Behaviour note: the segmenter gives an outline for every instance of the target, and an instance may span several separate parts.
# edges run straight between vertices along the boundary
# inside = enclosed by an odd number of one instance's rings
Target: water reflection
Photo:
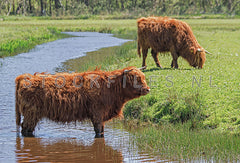
[[[54,73],[56,67],[60,67],[61,63],[71,58],[76,58],[84,55],[88,52],[104,47],[120,45],[128,40],[117,39],[108,34],[93,33],[86,32],[82,33],[75,33],[75,35],[85,37],[77,37],[64,39],[55,41],[37,46],[36,48],[27,53],[20,54],[16,56],[0,59],[0,145],[0,162],[136,162],[153,160],[155,158],[146,152],[140,153],[139,149],[133,140],[135,140],[130,133],[113,125],[107,125],[105,128],[105,139],[94,140],[94,132],[91,123],[72,123],[67,125],[63,124],[58,124],[44,119],[38,123],[35,133],[36,138],[28,138],[16,137],[15,112],[15,100],[14,96],[15,92],[15,86],[14,79],[19,75],[23,73],[46,72]]]
[[[112,148],[112,147],[105,144],[105,138],[95,139],[93,143],[89,145],[85,145],[81,140],[77,139],[62,139],[58,140],[54,139],[50,140],[42,138],[31,138],[27,137],[23,138],[18,137],[16,140],[16,160],[19,162],[104,162],[123,162],[123,157],[121,152]]]
[[[16,132],[15,111],[15,78],[19,75],[25,73],[45,72],[54,73],[56,68],[60,66],[62,62],[72,58],[77,58],[86,55],[87,52],[94,51],[104,47],[120,45],[129,40],[118,39],[109,34],[84,32],[68,33],[72,35],[79,36],[81,37],[75,37],[58,40],[40,45],[37,46],[27,53],[23,53],[12,57],[0,58],[0,133],[0,162],[16,162],[15,153]],[[63,129],[61,126],[54,123],[44,120],[39,123],[40,132],[35,133],[38,138],[28,139],[36,142],[42,138],[40,142],[50,139],[64,139],[70,137],[78,138],[86,141],[89,136],[92,140],[94,136],[93,126],[83,125],[79,130],[73,125],[68,126]],[[23,148],[28,146],[24,139],[22,139],[22,145],[19,149]],[[42,153],[48,149],[40,148]],[[37,147],[31,147],[32,150],[36,149],[38,152]],[[43,157],[49,157],[47,155]],[[41,146],[36,143],[36,145]]]

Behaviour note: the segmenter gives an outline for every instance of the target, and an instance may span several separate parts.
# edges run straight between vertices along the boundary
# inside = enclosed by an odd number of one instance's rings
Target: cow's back
[[[173,40],[173,36],[175,33],[174,29],[172,29],[176,27],[169,25],[169,20],[171,20],[170,18],[164,17],[150,17],[148,18],[142,18],[138,19],[138,40],[141,46],[142,47],[151,48],[155,50],[156,51],[162,52],[169,51],[170,48],[169,45]]]
[[[185,48],[184,45],[189,46],[198,46],[198,42],[193,34],[191,27],[186,23],[179,20],[173,19],[166,17],[150,17],[146,18],[142,18],[138,19],[137,24],[138,22],[138,40],[141,47],[151,48],[156,51],[161,52],[165,52],[170,51],[170,48],[175,48],[177,52],[178,51]],[[192,45],[188,45],[189,43],[194,44]]]
[[[74,85],[74,78],[69,75],[65,74],[60,74],[56,75],[33,75],[29,78],[24,77],[24,79],[18,80],[18,86],[16,89],[16,101],[19,107],[20,113],[26,112],[31,109],[39,115],[39,119],[45,117],[57,122],[63,122],[80,121],[86,119],[88,114],[86,109],[88,106],[87,92],[82,89],[84,88],[77,87],[77,84]],[[60,80],[64,79],[64,83]]]

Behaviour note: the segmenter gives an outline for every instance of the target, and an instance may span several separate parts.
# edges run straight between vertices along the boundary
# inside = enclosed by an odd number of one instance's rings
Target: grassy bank
[[[0,58],[3,57],[15,55],[24,52],[26,52],[31,49],[35,47],[36,45],[55,40],[62,38],[69,37],[68,35],[63,34],[55,28],[49,27],[44,27],[38,26],[34,27],[30,25],[32,24],[27,25],[23,22],[17,22],[17,24],[13,23],[14,22],[6,23],[5,22],[0,24]]]
[[[205,64],[204,69],[200,70],[192,68],[183,60],[179,60],[182,66],[177,70],[169,68],[171,59],[170,55],[160,55],[161,60],[165,65],[165,69],[161,69],[155,68],[155,64],[149,53],[148,64],[148,69],[144,71],[147,77],[148,83],[151,87],[151,93],[144,97],[131,101],[125,106],[124,113],[125,118],[124,123],[125,128],[135,135],[137,141],[140,149],[151,152],[162,159],[170,160],[201,161],[235,161],[240,159],[240,151],[239,104],[239,77],[237,73],[240,73],[236,69],[236,63],[239,62],[239,58],[222,54],[222,59],[219,58],[217,62],[215,61],[217,56],[208,56],[208,62],[215,64],[208,68]],[[89,56],[107,56],[111,61],[94,58],[94,63],[90,62],[84,63],[81,59],[71,60],[65,63],[67,70],[84,71],[90,69],[94,69],[94,65],[101,65],[103,70],[111,70],[125,67],[129,65],[140,66],[142,61],[136,55],[136,42],[130,42],[120,47],[109,48],[105,48],[98,51],[89,53]],[[219,68],[220,63],[223,68]],[[229,70],[228,66],[233,69]],[[226,63],[222,62],[223,59]]]
[[[219,134],[219,132],[215,130],[208,130],[204,129],[198,130],[189,130],[190,125],[192,124],[186,123],[182,124],[172,125],[168,124],[155,126],[148,126],[150,125],[135,128],[132,132],[135,136],[137,140],[139,148],[144,151],[148,151],[162,160],[167,160],[189,162],[236,162],[240,160],[240,156],[239,154],[240,150],[239,143],[239,137],[237,136],[226,134]]]
[[[42,43],[51,41],[69,36],[60,33],[63,31],[87,31],[107,33],[113,33],[119,36],[127,38],[136,39],[135,31],[136,33],[135,24],[135,20],[74,20],[40,20],[33,18],[32,20],[30,17],[18,20],[14,19],[13,20],[9,19],[8,21],[0,21],[0,57],[10,56],[15,55],[22,52],[25,52],[31,49],[35,46]]]
[[[170,69],[171,57],[169,54],[160,54],[159,59],[164,68],[162,69],[156,68],[155,64],[150,53],[147,59],[148,68],[144,71],[151,89],[151,94],[129,102],[125,107],[124,112],[127,128],[135,128],[132,132],[136,137],[142,149],[156,152],[155,154],[167,159],[205,160],[214,161],[232,161],[239,159],[240,147],[239,141],[240,129],[240,105],[239,101],[240,97],[239,77],[240,71],[237,66],[240,62],[239,51],[240,20],[186,20],[192,26],[195,35],[202,46],[213,53],[213,55],[207,55],[207,60],[203,69],[201,70],[190,67],[186,61],[180,58],[179,61],[179,69]],[[65,63],[69,70],[73,70],[82,71],[92,69],[97,65],[101,65],[103,70],[111,70],[125,67],[130,65],[140,67],[142,59],[137,57],[136,46],[136,42],[132,41],[120,47],[106,48],[89,54],[91,62],[82,62],[85,58],[69,61]],[[97,56],[106,56],[100,58]],[[81,63],[81,68],[78,63]]]
[[[186,61],[180,58],[178,61],[180,69],[170,69],[171,57],[169,54],[160,54],[159,58],[162,65],[163,69],[156,68],[155,64],[150,54],[148,54],[147,63],[148,67],[144,72],[151,89],[151,94],[129,102],[125,107],[124,111],[125,119],[130,119],[127,123],[128,126],[142,129],[136,132],[132,130],[139,142],[139,146],[143,148],[148,148],[163,154],[175,159],[202,158],[224,160],[239,158],[240,148],[239,140],[240,130],[240,71],[239,67],[240,59],[239,43],[240,37],[240,19],[188,19],[186,20],[192,27],[195,35],[201,45],[214,55],[207,55],[207,60],[202,70],[191,68]],[[121,37],[135,40],[137,36],[136,31],[136,20],[122,20],[39,20],[3,21],[0,25],[0,29],[1,41],[1,48],[12,40],[27,40],[35,34],[41,36],[46,33],[50,33],[54,37],[61,31],[95,31],[108,33],[112,33]],[[90,53],[85,57],[78,59],[66,61],[64,68],[67,70],[80,71],[88,70],[101,65],[102,69],[108,70],[112,70],[129,66],[141,67],[142,59],[137,57],[136,40],[125,44],[124,46],[111,48],[105,48],[99,51]],[[42,39],[46,42],[50,39]]]
[[[135,51],[136,47],[136,45],[135,41],[129,41],[123,45],[119,47],[120,46],[113,47],[103,48],[97,51],[89,52],[88,52],[86,56],[74,59],[67,60],[62,66],[62,67],[58,68],[57,71],[72,71],[81,72],[89,70],[94,70],[97,66],[104,70],[108,70],[110,71],[114,69],[118,69],[118,68],[130,66],[130,60],[136,57]],[[118,64],[115,63],[122,63],[122,65]]]
[[[148,83],[151,87],[151,93],[146,96],[128,103],[125,109],[125,117],[130,118],[138,119],[142,121],[150,121],[156,123],[169,122],[174,124],[192,121],[192,128],[202,127],[208,129],[216,129],[220,131],[236,134],[240,134],[240,116],[239,111],[240,107],[239,98],[240,93],[239,82],[239,74],[238,65],[240,60],[239,55],[239,50],[240,20],[186,20],[192,26],[195,35],[202,46],[213,53],[213,55],[207,55],[207,62],[202,70],[191,68],[186,61],[181,58],[179,60],[179,69],[170,69],[171,57],[169,54],[160,54],[159,59],[164,68],[160,69],[156,68],[155,64],[150,54],[147,59],[148,69],[144,71],[147,77]],[[83,71],[101,64],[103,70],[111,70],[125,67],[129,65],[140,67],[142,59],[137,57],[136,50],[136,42],[130,42],[121,47],[117,47],[113,49],[105,48],[93,56],[100,56],[104,55],[104,62],[102,62],[102,57],[94,57],[89,54],[89,62],[83,58],[76,60],[68,61],[69,70]],[[130,23],[130,31],[134,28],[132,20],[124,20],[121,24],[126,25],[125,21]],[[118,33],[123,28],[119,25],[115,31],[110,31]],[[113,21],[112,29],[116,21]],[[81,68],[77,65],[81,63]],[[125,29],[128,33],[128,28]],[[111,21],[106,21],[110,23]]]

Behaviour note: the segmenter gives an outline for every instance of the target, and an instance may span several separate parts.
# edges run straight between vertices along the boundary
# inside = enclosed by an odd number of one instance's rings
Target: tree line
[[[0,15],[16,15],[39,16],[64,16],[71,15],[75,16],[82,15],[117,14],[122,13],[132,15],[174,15],[197,14],[219,14],[240,15],[240,0],[147,0],[149,1],[143,0],[0,0]]]

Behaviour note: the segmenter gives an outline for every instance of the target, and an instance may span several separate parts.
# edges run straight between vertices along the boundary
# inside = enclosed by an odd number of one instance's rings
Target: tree
[[[61,9],[61,4],[59,0],[54,0],[55,2],[55,8],[57,11],[60,7]]]
[[[150,1],[142,0],[0,0],[0,14],[5,15],[13,15],[17,14],[28,15],[28,14],[35,15],[40,15],[42,16],[46,14],[52,15],[54,10],[58,13],[60,12],[59,8],[62,8],[62,14],[67,13],[63,11],[65,10],[69,14],[78,15],[76,14],[81,14],[87,11],[89,15],[90,14],[107,13],[114,11],[118,11],[127,12],[134,15],[137,13],[132,9],[138,8],[140,12],[146,16],[150,14],[152,15],[167,14],[186,14],[205,13],[236,14],[240,14],[240,0],[177,0],[148,0]]]
[[[49,12],[51,16],[52,14],[52,0],[49,0]]]
[[[124,0],[120,0],[121,4],[121,9],[123,12],[124,8]]]
[[[40,0],[41,12],[42,17],[44,14],[43,1],[44,0]]]
[[[12,0],[12,4],[13,12],[12,11],[13,15],[17,14],[15,12],[15,0]]]
[[[162,0],[162,13],[165,13],[166,11],[166,4],[165,0]]]
[[[26,4],[26,0],[23,0],[23,11],[22,15],[25,16],[26,12],[26,6],[27,8]]]
[[[7,15],[8,17],[12,9],[11,1],[7,1],[8,5],[8,11]]]

